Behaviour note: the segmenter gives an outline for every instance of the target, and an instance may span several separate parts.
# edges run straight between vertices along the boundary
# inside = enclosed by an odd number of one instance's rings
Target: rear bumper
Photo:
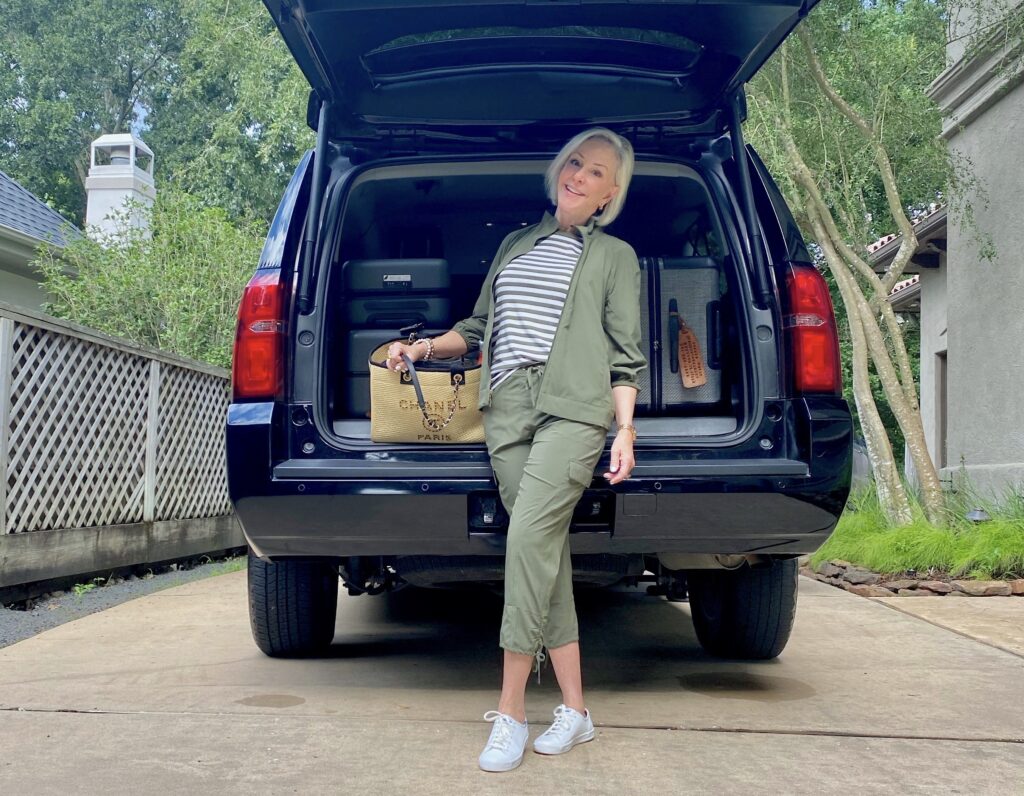
[[[815,551],[833,530],[848,497],[851,475],[852,427],[849,407],[841,399],[819,398],[789,402],[784,419],[765,431],[789,458],[758,457],[758,434],[747,449],[638,449],[634,477],[613,488],[588,490],[582,502],[602,501],[608,512],[601,524],[585,523],[573,527],[572,548],[575,553],[633,553],[801,554]],[[229,490],[247,539],[258,554],[268,558],[299,556],[495,555],[504,549],[504,531],[470,526],[470,508],[484,496],[497,494],[484,453],[452,453],[445,462],[424,461],[422,452],[402,456],[354,454],[348,459],[316,458],[273,463],[271,441],[284,435],[283,407],[267,404],[231,405],[227,429]]]

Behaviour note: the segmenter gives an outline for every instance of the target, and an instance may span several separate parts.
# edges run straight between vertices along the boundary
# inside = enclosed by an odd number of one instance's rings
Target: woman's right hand
[[[403,353],[407,356],[414,362],[420,361],[426,352],[426,346],[421,344],[408,344],[396,341],[389,346],[387,353],[386,368],[399,372],[403,372],[408,369],[406,364],[402,358]]]

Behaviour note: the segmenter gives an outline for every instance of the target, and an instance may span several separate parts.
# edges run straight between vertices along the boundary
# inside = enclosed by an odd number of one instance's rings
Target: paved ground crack
[[[1024,659],[1024,655],[1016,651],[987,640],[969,634],[965,632],[904,609],[899,606],[890,598],[869,598],[875,602],[906,616],[925,622],[935,627],[948,631],[961,637],[1003,652],[1020,659]]]
[[[703,733],[723,733],[794,736],[836,737],[871,739],[987,743],[1016,744],[1024,745],[1024,738],[1013,738],[997,736],[971,736],[931,735],[911,733],[877,733],[858,731],[800,729],[754,728],[688,725],[643,725],[602,723],[595,726],[614,729],[664,730]]]
[[[1024,737],[935,735],[911,733],[884,733],[880,732],[831,730],[805,728],[791,729],[659,724],[633,724],[596,722],[597,729],[734,734],[805,737],[830,737],[878,740],[893,740],[1024,745]],[[333,722],[346,718],[319,714],[250,711],[242,713],[228,713],[213,711],[144,711],[56,708],[27,708],[12,706],[0,706],[0,713],[59,714],[130,716],[220,717],[255,718],[270,716]],[[455,724],[477,723],[458,719],[388,718],[387,722],[406,723]],[[536,726],[545,726],[545,722],[531,722]]]

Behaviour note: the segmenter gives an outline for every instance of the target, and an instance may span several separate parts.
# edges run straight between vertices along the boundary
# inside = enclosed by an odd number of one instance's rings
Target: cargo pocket
[[[593,468],[587,466],[578,460],[570,459],[568,465],[568,475],[571,482],[577,485],[585,488],[590,486],[594,476],[594,472]]]

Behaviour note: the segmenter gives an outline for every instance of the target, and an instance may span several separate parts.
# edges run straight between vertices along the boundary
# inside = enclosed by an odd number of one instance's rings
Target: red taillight
[[[825,393],[839,395],[843,392],[837,329],[828,286],[823,276],[812,265],[790,265],[786,278],[788,305],[783,321],[789,337],[795,390],[799,393]]]
[[[233,394],[235,400],[270,399],[280,396],[283,387],[284,322],[286,287],[281,281],[279,269],[269,269],[256,273],[245,288],[239,309],[232,372]]]

